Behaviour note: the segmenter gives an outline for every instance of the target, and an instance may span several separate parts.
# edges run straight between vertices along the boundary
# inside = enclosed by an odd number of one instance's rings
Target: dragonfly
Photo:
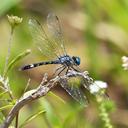
[[[59,71],[58,75],[59,75],[64,71],[66,71],[66,75],[67,74],[69,70],[73,70],[78,71],[78,69],[77,69],[80,64],[80,57],[76,56],[71,56],[67,54],[65,47],[65,41],[63,35],[63,33],[61,27],[59,18],[53,13],[49,13],[47,17],[47,25],[50,36],[50,38],[46,33],[46,32],[44,28],[40,22],[34,19],[30,19],[29,22],[30,30],[31,28],[32,37],[36,38],[35,42],[36,41],[38,49],[40,50],[42,54],[50,59],[50,61],[44,61],[26,65],[20,68],[20,70],[28,70],[39,66],[46,65],[55,64],[62,65],[56,69],[55,73]],[[78,87],[74,86],[71,83],[70,85],[66,82],[62,82],[61,85],[74,99],[81,103],[88,101],[84,94]]]

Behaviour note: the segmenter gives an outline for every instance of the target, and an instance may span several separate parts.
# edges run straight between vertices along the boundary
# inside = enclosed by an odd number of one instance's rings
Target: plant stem
[[[113,128],[113,127],[110,120],[109,116],[109,112],[108,114],[105,104],[105,99],[100,96],[96,96],[96,99],[98,103],[99,107],[99,115],[101,119],[104,124],[104,128]]]
[[[11,27],[10,37],[9,38],[8,45],[8,49],[5,63],[3,76],[4,78],[6,73],[8,63],[9,61],[10,56],[11,52],[12,40],[14,27]]]
[[[0,125],[0,128],[8,128],[11,123],[15,117],[16,117],[18,112],[19,112],[21,108],[29,103],[38,99],[46,95],[53,87],[57,85],[57,83],[67,82],[70,77],[74,77],[78,76],[83,78],[85,82],[86,80],[87,84],[90,84],[90,80],[93,80],[88,76],[88,72],[78,72],[73,70],[69,70],[69,71],[66,75],[60,76],[62,77],[57,76],[48,81],[47,78],[47,77],[46,73],[42,81],[38,87],[30,94],[26,96],[21,97],[15,104],[4,121],[2,125]]]

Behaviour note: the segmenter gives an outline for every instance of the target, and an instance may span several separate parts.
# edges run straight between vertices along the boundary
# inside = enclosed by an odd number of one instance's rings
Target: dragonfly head
[[[72,57],[72,58],[75,64],[76,65],[80,65],[80,58],[75,56]]]

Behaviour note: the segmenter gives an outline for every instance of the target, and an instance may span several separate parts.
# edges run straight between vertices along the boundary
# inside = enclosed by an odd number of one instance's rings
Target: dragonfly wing
[[[64,44],[65,41],[64,40],[62,31],[59,19],[54,13],[49,13],[47,17],[47,23],[48,29],[54,41],[56,46],[57,46],[58,52],[59,50],[60,55],[66,55],[66,52]]]
[[[88,99],[87,98],[82,91],[81,89],[80,91],[80,88],[76,86],[73,85],[77,83],[74,82],[72,83],[67,80],[61,80],[60,83],[63,88],[70,94],[68,95],[71,95],[76,101],[85,106],[86,105],[88,104]]]
[[[36,45],[40,51],[41,51],[44,56],[46,56],[51,59],[51,58],[55,57],[53,58],[57,57],[57,53],[58,54],[55,48],[54,44],[52,40],[50,40],[45,31],[42,25],[41,24],[41,23],[34,19],[30,19],[29,21],[29,25],[32,37],[33,37],[34,41],[36,44]]]

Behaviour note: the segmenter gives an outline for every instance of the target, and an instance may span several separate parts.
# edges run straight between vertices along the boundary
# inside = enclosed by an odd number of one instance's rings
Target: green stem
[[[9,38],[8,45],[8,49],[5,63],[3,76],[4,78],[7,68],[7,67],[11,53],[12,39],[13,35],[14,27],[11,27],[10,37]]]
[[[102,97],[98,95],[97,97],[96,95],[96,99],[98,103],[99,107],[99,115],[104,125],[104,128],[113,128],[113,127],[110,120],[109,116],[109,112],[108,114],[105,104],[105,99]]]

